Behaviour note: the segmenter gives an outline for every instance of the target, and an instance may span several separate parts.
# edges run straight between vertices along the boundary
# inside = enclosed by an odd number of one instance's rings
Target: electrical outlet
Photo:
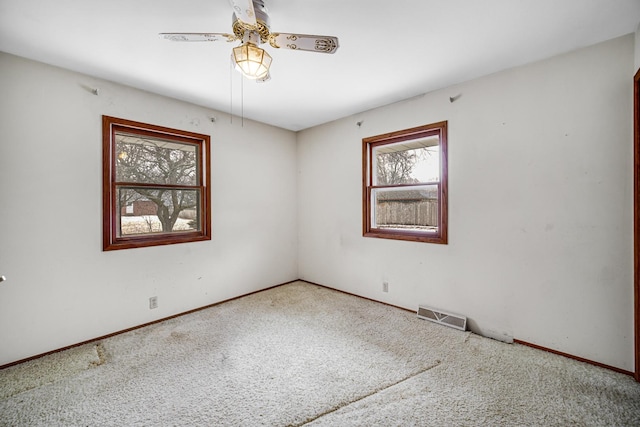
[[[157,296],[154,296],[149,298],[149,309],[154,309],[158,307],[158,303]]]
[[[389,292],[389,283],[386,281],[384,281],[382,285],[382,288],[383,292]]]

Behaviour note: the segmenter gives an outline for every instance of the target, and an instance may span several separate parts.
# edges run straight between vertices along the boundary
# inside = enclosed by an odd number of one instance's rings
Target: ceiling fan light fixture
[[[232,18],[233,34],[223,33],[159,33],[162,38],[177,42],[212,42],[221,41],[232,42],[241,41],[241,45],[233,48],[231,56],[232,63],[239,72],[247,78],[261,82],[270,80],[270,69],[272,58],[265,50],[258,46],[268,43],[274,50],[279,48],[329,54],[335,53],[339,46],[338,37],[332,36],[271,32],[268,12],[263,0],[228,0],[233,9]]]
[[[263,78],[268,75],[270,66],[272,61],[272,57],[267,52],[251,42],[247,42],[237,47],[233,48],[233,52],[232,56],[238,70],[246,77],[253,80]]]

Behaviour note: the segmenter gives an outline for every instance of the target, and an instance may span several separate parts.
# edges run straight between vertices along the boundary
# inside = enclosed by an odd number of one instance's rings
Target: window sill
[[[405,231],[405,232],[396,230],[392,231],[388,231],[377,229],[376,229],[363,233],[363,237],[381,238],[386,239],[409,241],[425,243],[448,244],[447,237],[436,233],[428,235],[425,233]]]

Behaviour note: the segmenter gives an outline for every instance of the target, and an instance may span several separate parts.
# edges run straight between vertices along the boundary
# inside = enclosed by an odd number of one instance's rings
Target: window
[[[211,240],[210,198],[209,194],[210,180],[210,136],[109,117],[103,115],[103,250],[113,250],[207,240]]]
[[[363,236],[384,238],[446,244],[447,239],[447,121],[363,139]]]

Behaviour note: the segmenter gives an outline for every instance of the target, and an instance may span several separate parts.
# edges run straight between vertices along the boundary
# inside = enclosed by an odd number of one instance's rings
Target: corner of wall
[[[639,23],[636,29],[635,33],[635,37],[634,62],[634,68],[633,72],[635,73],[640,67],[640,23]]]

